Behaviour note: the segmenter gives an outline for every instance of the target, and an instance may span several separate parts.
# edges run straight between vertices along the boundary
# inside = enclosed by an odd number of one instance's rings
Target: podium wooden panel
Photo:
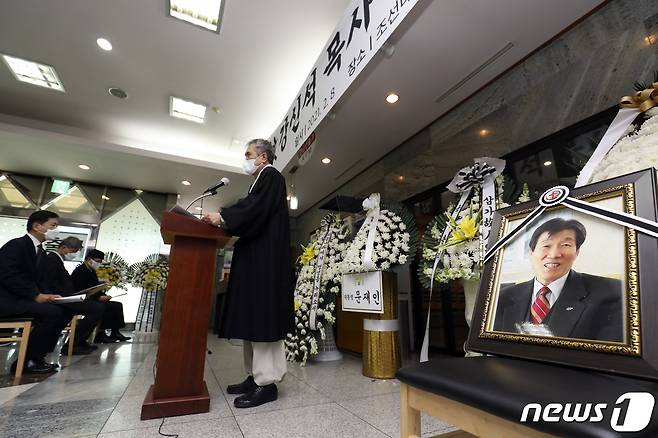
[[[189,217],[171,212],[164,212],[160,230],[166,244],[171,244],[169,277],[161,324],[158,353],[157,352],[155,382],[148,391],[142,406],[141,420],[208,412],[210,399],[206,385],[203,380],[208,326],[211,309],[211,294],[213,286],[217,248],[223,248],[231,238],[222,230]]]

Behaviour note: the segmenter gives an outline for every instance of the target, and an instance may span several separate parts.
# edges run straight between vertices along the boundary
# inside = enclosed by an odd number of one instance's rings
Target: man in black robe
[[[257,139],[249,142],[245,154],[244,170],[255,178],[246,197],[239,200],[236,204],[205,216],[204,221],[221,226],[239,239],[235,245],[224,308],[220,322],[219,338],[243,339],[245,369],[248,376],[242,383],[227,386],[229,394],[244,394],[233,401],[237,408],[254,407],[277,399],[277,388],[275,383],[282,380],[286,372],[286,362],[283,338],[294,328],[294,287],[291,263],[289,220],[285,179],[271,164],[274,159],[274,148],[268,140]]]
[[[113,298],[101,291],[95,299],[105,304],[105,312],[101,324],[101,329],[96,336],[94,343],[111,343],[119,341],[122,342],[132,339],[120,333],[120,329],[125,327],[123,308],[122,303],[115,301],[109,301]],[[105,254],[101,251],[96,249],[92,249],[87,254],[83,263],[75,268],[71,276],[75,290],[83,290],[100,284],[96,271],[102,262]],[[108,337],[104,331],[109,329],[111,332]]]

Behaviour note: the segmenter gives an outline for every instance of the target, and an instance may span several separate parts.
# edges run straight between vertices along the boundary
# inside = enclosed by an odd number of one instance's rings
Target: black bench
[[[658,399],[658,382],[651,381],[525,360],[495,357],[439,359],[403,368],[395,375],[401,381],[401,437],[420,437],[420,412],[425,412],[476,436],[487,437],[539,437],[555,435],[569,437],[658,437],[658,405],[654,408],[648,425],[640,432],[616,432],[611,425],[628,425],[637,418],[641,423],[642,415],[639,411],[648,409],[647,395],[632,396],[634,401],[616,403],[619,397],[627,393],[648,393]],[[568,418],[573,417],[574,409],[579,409],[580,421],[564,421],[565,409]],[[597,412],[602,414],[603,420],[593,422],[600,416]],[[617,409],[617,421],[612,420]],[[587,403],[591,403],[587,414]]]

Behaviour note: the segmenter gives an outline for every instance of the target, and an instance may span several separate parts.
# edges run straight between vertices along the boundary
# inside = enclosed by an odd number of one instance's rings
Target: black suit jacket
[[[0,315],[7,315],[24,311],[23,303],[32,301],[40,292],[38,282],[37,257],[34,244],[30,237],[26,235],[19,238],[12,239],[0,248]]]
[[[70,275],[66,269],[62,260],[57,253],[51,252],[45,258],[39,267],[39,281],[40,289],[52,293],[66,296],[75,295],[75,290]]]
[[[75,290],[79,291],[85,289],[98,285],[100,282],[94,270],[93,270],[88,267],[83,263],[82,263],[76,267],[72,273],[71,276]]]
[[[543,323],[550,329],[554,336],[571,338],[619,342],[623,342],[624,326],[622,295],[622,284],[620,280],[581,273],[571,270],[558,299],[551,308]],[[494,323],[494,331],[517,332],[516,325],[530,320],[529,310],[531,303],[534,281],[532,280],[503,288],[500,293]]]

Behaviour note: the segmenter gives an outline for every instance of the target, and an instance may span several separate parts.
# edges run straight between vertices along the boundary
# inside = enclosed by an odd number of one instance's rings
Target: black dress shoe
[[[25,360],[23,368],[23,373],[28,374],[26,373],[37,374],[42,374],[51,373],[57,370],[50,365],[46,363],[42,360],[35,360],[29,359]],[[12,374],[16,372],[17,364],[15,360],[11,366],[10,371]]]
[[[273,383],[265,386],[257,386],[250,392],[235,399],[234,404],[236,408],[250,408],[274,401],[278,398],[278,391],[276,385]]]
[[[110,335],[110,338],[115,339],[116,339],[121,342],[123,342],[127,341],[131,339],[131,337],[124,336],[119,330],[113,330]]]
[[[119,341],[117,340],[119,339],[108,336],[103,332],[101,332],[95,336],[94,343],[114,343]]]
[[[236,384],[228,385],[227,390],[227,394],[244,394],[248,393],[257,386],[254,381],[253,376],[249,375],[243,382]]]

